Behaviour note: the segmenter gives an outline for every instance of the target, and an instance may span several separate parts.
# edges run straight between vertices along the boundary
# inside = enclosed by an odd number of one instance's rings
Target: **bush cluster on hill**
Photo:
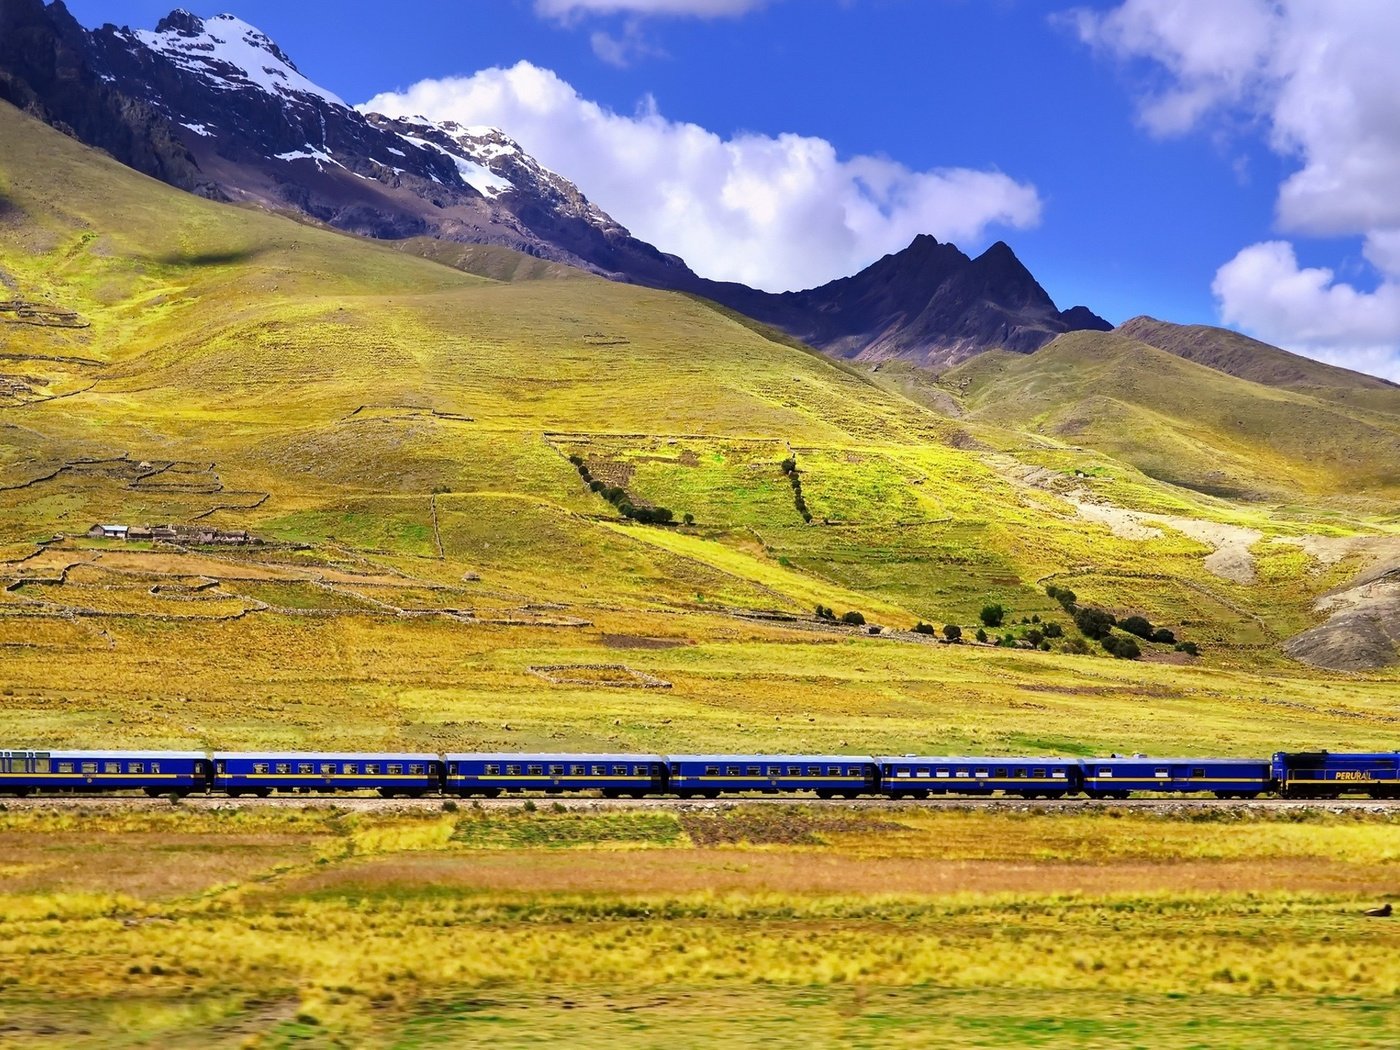
[[[569,460],[576,468],[581,478],[592,492],[601,496],[615,507],[623,517],[643,523],[665,525],[672,524],[675,516],[671,509],[664,507],[639,507],[634,504],[623,487],[609,485],[593,477],[584,459],[577,454],[569,455]],[[693,524],[694,517],[688,513],[683,518],[685,525]]]
[[[812,522],[812,516],[805,502],[801,484],[801,472],[798,467],[795,457],[788,457],[781,462],[780,467],[783,474],[788,478],[793,491],[796,510],[806,523]]]

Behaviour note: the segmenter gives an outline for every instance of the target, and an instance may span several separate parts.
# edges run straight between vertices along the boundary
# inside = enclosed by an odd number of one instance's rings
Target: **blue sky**
[[[1287,94],[1307,94],[1306,71],[1289,73],[1275,59],[1293,35],[1320,31],[1266,0],[1133,0],[1091,3],[1018,0],[406,0],[385,6],[283,0],[223,0],[197,14],[233,13],[275,38],[309,78],[355,103],[398,90],[393,102],[441,106],[435,117],[460,113],[463,88],[410,91],[414,84],[528,65],[587,101],[626,119],[605,138],[570,141],[570,123],[526,121],[503,127],[637,232],[707,272],[725,247],[695,233],[706,202],[669,226],[635,194],[603,177],[618,164],[592,155],[623,140],[633,118],[713,132],[712,153],[747,134],[765,144],[789,133],[829,143],[837,158],[889,158],[897,193],[937,195],[917,175],[946,168],[1006,176],[1000,191],[1034,196],[988,204],[952,238],[970,253],[1005,238],[1062,307],[1082,302],[1116,322],[1141,312],[1183,322],[1222,321],[1318,356],[1381,372],[1396,364],[1400,307],[1388,297],[1400,252],[1384,202],[1367,213],[1338,216],[1314,202],[1280,222],[1283,188],[1291,175],[1318,167],[1325,134]],[[734,243],[773,288],[803,282],[824,267],[850,273],[886,244],[911,239],[920,216],[945,215],[930,203],[881,222],[873,234],[841,238],[828,257],[803,249],[810,265]],[[79,21],[150,28],[171,4],[140,0],[68,0]],[[1358,48],[1400,27],[1378,8],[1378,22],[1324,26]],[[813,209],[746,232],[756,237],[822,220]],[[684,189],[698,197],[715,191],[731,174]],[[473,116],[487,84],[471,80]],[[1320,0],[1294,0],[1283,7],[1316,8]],[[859,165],[831,177],[859,179]]]

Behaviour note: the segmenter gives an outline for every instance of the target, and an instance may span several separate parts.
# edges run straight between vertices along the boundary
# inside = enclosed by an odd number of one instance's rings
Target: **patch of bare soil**
[[[687,640],[679,639],[655,638],[626,634],[609,634],[601,635],[602,644],[606,647],[617,649],[663,650],[685,647],[694,643]]]
[[[1043,468],[1028,468],[1018,465],[1008,470],[1012,477],[1026,485],[1055,493],[1072,505],[1081,518],[1106,525],[1117,537],[1141,541],[1162,537],[1164,525],[1214,549],[1204,560],[1204,567],[1213,574],[1236,583],[1249,584],[1255,581],[1255,564],[1250,548],[1262,538],[1262,532],[1244,527],[1181,516],[1134,511],[1104,502],[1082,485],[1066,485],[1064,476]]]
[[[1328,617],[1323,623],[1290,639],[1283,648],[1291,657],[1316,666],[1337,670],[1365,670],[1388,666],[1400,660],[1400,536],[1327,537],[1307,536],[1281,540],[1301,547],[1323,567],[1335,564],[1347,556],[1360,555],[1369,559],[1366,566],[1353,581],[1318,598],[1313,610]]]
[[[645,672],[620,664],[573,664],[569,665],[534,666],[527,668],[531,673],[553,684],[589,686],[671,689],[671,683]]]

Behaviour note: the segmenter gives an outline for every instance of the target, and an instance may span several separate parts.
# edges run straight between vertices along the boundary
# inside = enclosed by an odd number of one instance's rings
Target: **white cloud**
[[[965,244],[980,242],[989,224],[1024,227],[1038,223],[1041,205],[1036,189],[998,172],[959,168],[916,171],[885,157],[840,157],[832,144],[818,137],[744,133],[726,138],[694,124],[667,120],[650,100],[633,116],[619,114],[584,98],[554,73],[522,61],[509,69],[493,68],[465,77],[423,81],[402,92],[377,95],[360,108],[395,115],[414,114],[471,125],[500,126],[543,163],[573,179],[590,198],[643,239],[682,256],[702,275],[777,290],[807,287],[850,274],[884,254],[901,249],[920,232]]]
[[[584,14],[620,14],[714,17],[741,15],[766,5],[767,0],[535,0],[535,10],[543,16],[563,19]]]
[[[1376,347],[1400,348],[1400,313],[1396,300],[1400,269],[1400,48],[1400,4],[1392,0],[1126,0],[1108,12],[1078,10],[1067,16],[1083,41],[1155,74],[1155,84],[1142,97],[1140,113],[1148,128],[1159,135],[1186,133],[1215,116],[1260,122],[1275,153],[1297,161],[1298,169],[1279,186],[1275,216],[1280,231],[1303,236],[1364,238],[1366,259],[1379,271],[1380,287],[1371,294],[1337,281],[1331,271],[1298,268],[1292,246],[1277,241],[1247,247],[1221,269],[1214,284],[1224,319],[1284,345],[1318,355],[1353,353],[1373,363]],[[1289,295],[1307,307],[1288,308]]]
[[[1248,246],[1219,269],[1211,288],[1221,304],[1223,322],[1245,328],[1262,339],[1320,359],[1400,381],[1400,350],[1396,344],[1400,329],[1400,283],[1388,276],[1373,292],[1363,292],[1349,284],[1337,282],[1331,268],[1300,268],[1292,245],[1280,240]]]
[[[649,39],[637,19],[628,19],[619,34],[613,34],[603,30],[596,30],[590,34],[590,44],[596,56],[605,63],[620,68],[630,67],[639,58],[664,57],[666,52]]]

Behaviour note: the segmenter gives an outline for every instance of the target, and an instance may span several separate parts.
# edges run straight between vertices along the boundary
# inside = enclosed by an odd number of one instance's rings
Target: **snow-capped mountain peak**
[[[132,34],[142,44],[163,55],[180,68],[213,84],[234,90],[252,86],[280,96],[311,95],[335,105],[344,106],[343,100],[306,78],[279,46],[257,28],[228,13],[203,20],[182,8],[161,19],[154,31],[138,30]]]

